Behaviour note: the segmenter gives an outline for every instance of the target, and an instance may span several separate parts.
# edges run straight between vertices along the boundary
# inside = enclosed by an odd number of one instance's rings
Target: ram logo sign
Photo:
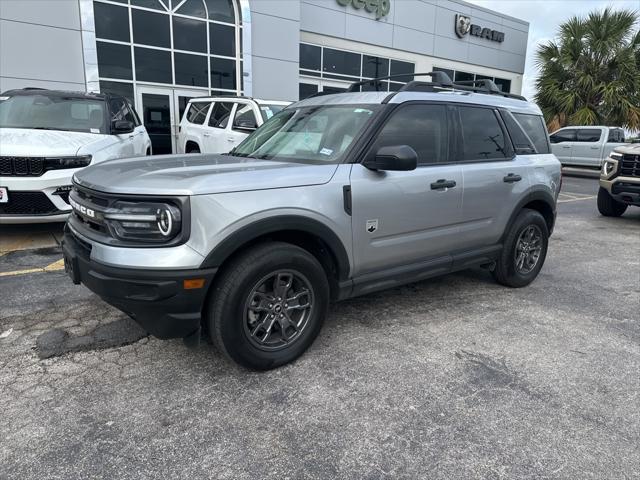
[[[459,14],[456,14],[455,19],[455,31],[458,37],[461,38],[468,34],[497,42],[503,42],[505,37],[504,31],[502,32],[488,28],[484,28],[478,25],[471,23],[471,18],[467,16]]]

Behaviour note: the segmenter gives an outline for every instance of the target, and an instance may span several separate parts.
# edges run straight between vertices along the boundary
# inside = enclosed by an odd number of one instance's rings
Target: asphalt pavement
[[[601,218],[596,207],[597,179],[565,177],[556,230],[551,240],[548,257],[539,278],[527,288],[514,290],[499,286],[482,270],[463,272],[335,304],[320,335],[309,351],[293,364],[265,373],[249,372],[227,362],[208,342],[189,350],[180,340],[162,341],[147,336],[123,315],[80,286],[73,286],[61,269],[58,230],[0,228],[0,479],[145,479],[149,478],[292,479],[384,479],[521,478],[640,479],[640,208],[631,209],[620,219]],[[32,243],[42,233],[42,243]]]

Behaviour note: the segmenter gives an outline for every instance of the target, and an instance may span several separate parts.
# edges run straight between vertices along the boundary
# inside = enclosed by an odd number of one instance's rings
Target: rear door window
[[[459,107],[462,130],[462,150],[461,161],[499,160],[507,157],[507,150],[505,136],[495,111],[491,109],[478,107]]]
[[[234,104],[233,102],[215,102],[210,117],[209,122],[209,126],[224,129],[228,124]]]
[[[386,146],[408,145],[417,152],[419,164],[430,164],[448,162],[448,125],[445,105],[415,104],[403,106],[394,112],[382,129],[375,143],[373,151],[377,152],[379,148]]]
[[[542,154],[549,153],[548,136],[543,117],[539,115],[523,114],[518,114],[514,113],[513,115],[524,131],[532,141],[538,153]]]
[[[188,122],[201,125],[204,124],[211,103],[207,102],[192,102],[186,114],[186,118]]]
[[[577,132],[577,136],[576,141],[586,143],[595,143],[600,141],[601,135],[601,129],[579,129]]]
[[[551,143],[555,143],[572,142],[576,141],[576,129],[567,129],[561,130],[556,132],[550,136]]]

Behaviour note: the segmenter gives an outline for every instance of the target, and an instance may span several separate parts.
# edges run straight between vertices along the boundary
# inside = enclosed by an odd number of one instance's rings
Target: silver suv
[[[203,327],[220,350],[239,364],[254,369],[270,369],[291,361],[303,353],[318,335],[330,301],[340,300],[472,267],[485,267],[504,285],[521,288],[535,279],[543,265],[554,224],[561,179],[560,163],[550,151],[548,136],[539,108],[521,98],[499,92],[489,81],[468,85],[453,84],[444,74],[433,73],[433,82],[410,81],[397,92],[358,91],[363,86],[356,82],[348,92],[304,99],[274,116],[226,155],[182,155],[116,160],[76,173],[71,198],[74,213],[67,222],[63,246],[66,269],[76,285],[82,283],[112,305],[129,314],[149,332],[160,338],[184,338],[187,345],[198,344]]]

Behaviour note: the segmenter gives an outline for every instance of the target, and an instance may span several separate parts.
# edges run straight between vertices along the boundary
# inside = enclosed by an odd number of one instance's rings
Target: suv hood
[[[121,194],[164,195],[196,195],[316,185],[326,183],[330,180],[337,168],[336,164],[314,165],[218,155],[190,155],[172,155],[112,160],[88,167],[75,174],[74,179],[80,185],[103,192]]]
[[[616,152],[624,154],[640,155],[640,144],[628,144],[623,146],[617,147],[613,150]]]
[[[0,155],[7,156],[71,156],[76,155],[80,148],[105,139],[109,135],[81,132],[12,128],[0,128]]]

